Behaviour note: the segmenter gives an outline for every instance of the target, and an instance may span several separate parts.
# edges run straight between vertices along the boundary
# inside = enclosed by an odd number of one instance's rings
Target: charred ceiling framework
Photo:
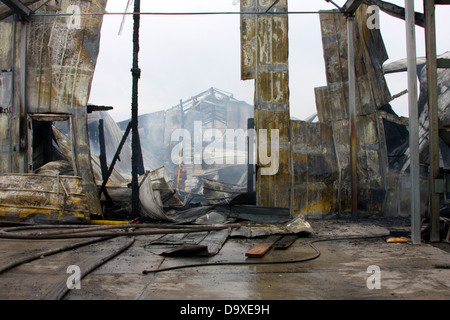
[[[448,131],[448,122],[440,125],[438,111],[438,67],[448,67],[448,59],[436,59],[434,15],[435,5],[450,4],[448,0],[424,0],[425,13],[416,13],[408,0],[406,9],[380,0],[348,0],[342,8],[329,0],[338,10],[319,12],[327,79],[327,86],[315,89],[319,123],[291,120],[289,114],[288,17],[288,0],[241,0],[241,80],[255,79],[254,124],[256,131],[278,132],[265,142],[258,136],[258,147],[279,154],[276,174],[263,174],[271,164],[258,157],[256,169],[256,205],[263,207],[288,208],[291,216],[307,215],[314,216],[351,216],[411,214],[414,244],[420,242],[420,214],[426,211],[429,194],[432,232],[431,241],[439,241],[439,192],[446,194],[446,175],[442,177],[439,161],[439,145]],[[100,200],[109,176],[114,174],[113,165],[105,172],[105,158],[98,159],[103,171],[100,193],[96,184],[86,122],[88,112],[102,107],[86,107],[98,52],[100,30],[107,0],[87,1],[49,0],[6,0],[0,9],[1,69],[0,79],[1,99],[0,126],[7,130],[0,140],[1,189],[23,205],[19,210],[3,201],[0,207],[3,216],[17,218],[43,211],[57,221],[64,216],[84,221],[103,216]],[[395,144],[386,137],[406,130],[405,120],[396,116],[388,104],[393,99],[384,80],[383,64],[388,58],[379,29],[367,28],[367,5],[375,5],[388,14],[406,20],[407,25],[410,110],[409,140]],[[141,71],[138,63],[140,15],[140,0],[135,0],[133,13],[132,117],[122,140],[132,133],[132,164],[131,195],[132,211],[137,215],[141,186],[152,197],[151,187],[143,182],[149,173],[145,173],[138,131],[138,83]],[[426,90],[430,173],[420,169],[422,145],[416,140],[419,130],[417,107],[417,90],[413,84],[417,76],[411,70],[416,68],[415,46],[411,30],[414,24],[425,28],[427,56]],[[45,168],[50,174],[34,175],[45,166],[61,160],[69,161],[68,171],[73,170],[73,177],[51,174],[51,168]],[[72,19],[72,5],[76,2],[84,19]],[[16,192],[25,186],[30,187],[24,200]],[[212,107],[211,118],[224,121],[226,115],[217,115]],[[57,129],[54,123],[64,123],[67,136]],[[44,201],[46,210],[39,207]],[[11,190],[12,180],[17,184]]]

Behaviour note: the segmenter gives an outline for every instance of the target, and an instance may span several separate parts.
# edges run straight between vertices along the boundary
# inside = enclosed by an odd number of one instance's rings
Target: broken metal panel
[[[248,0],[241,2],[241,63],[242,69],[241,76],[242,80],[255,79],[255,127],[259,140],[260,129],[266,129],[268,133],[267,146],[259,145],[258,148],[267,148],[270,152],[270,146],[272,142],[271,129],[278,130],[279,134],[279,142],[276,146],[279,157],[279,167],[276,174],[264,175],[260,170],[272,164],[263,164],[260,158],[258,158],[258,169],[256,182],[257,204],[261,206],[276,207],[290,207],[291,196],[290,187],[290,168],[291,164],[289,128],[290,123],[289,108],[288,42],[288,14],[282,14],[288,11],[286,0],[281,0],[275,4],[270,0]],[[269,8],[272,14],[246,14],[246,13],[266,12]]]
[[[290,168],[291,158],[289,140],[289,112],[284,111],[266,110],[255,110],[256,117],[255,121],[258,135],[262,133],[259,129],[267,129],[267,143],[266,147],[268,156],[278,152],[278,170],[276,174],[262,175],[261,169],[271,167],[272,163],[266,164],[262,163],[260,157],[258,157],[258,165],[256,181],[257,205],[272,207],[290,207]],[[274,145],[278,150],[272,150],[271,145],[271,135],[272,129],[279,130],[279,143]],[[264,147],[261,142],[258,142],[258,148],[260,149]]]
[[[69,176],[30,174],[0,174],[0,220],[4,221],[19,222],[28,222],[48,224],[65,222],[66,223],[84,223],[90,221],[89,210],[87,203],[86,196],[83,189],[82,181],[79,177]]]
[[[77,18],[69,16],[33,16],[28,33],[28,43],[27,72],[29,76],[27,83],[27,97],[28,111],[42,113],[48,112],[59,113],[70,113],[73,108],[86,108],[89,96],[91,83],[98,55],[100,31],[103,15],[84,15]],[[43,6],[38,13],[67,13],[71,7],[77,6],[82,13],[88,13],[99,14],[103,13],[106,5],[106,0],[98,1],[74,1],[67,0],[59,2],[58,10],[50,6]]]
[[[411,183],[409,174],[393,172],[390,172],[386,177],[386,186],[387,184],[385,199],[385,206],[384,210],[385,216],[399,217],[398,216],[408,217],[411,212]],[[428,209],[428,194],[429,192],[428,181],[422,171],[419,181],[419,185],[421,197],[420,198],[420,212],[426,212]]]
[[[384,162],[383,145],[382,137],[384,137],[379,129],[376,114],[357,117],[356,130],[356,135],[359,137],[357,149],[359,150],[357,162],[358,178],[358,207],[360,212],[367,213],[382,213],[384,208],[385,190],[385,177],[384,170],[386,163]]]
[[[166,181],[164,177],[165,169],[166,168],[162,167],[150,172],[150,176],[153,190],[157,194],[157,198],[159,197],[163,203],[164,206],[182,206],[183,204],[179,197]],[[166,201],[163,200],[166,199]]]
[[[347,39],[346,20],[344,16],[333,11],[321,11],[320,17],[327,81],[327,87],[316,88],[316,96],[318,116],[320,121],[328,121],[348,119],[348,75],[347,52]],[[383,62],[387,60],[387,53],[379,29],[368,29],[367,24],[367,5],[362,5],[356,13],[354,35],[355,51],[356,95],[356,103],[357,115],[364,115],[373,113],[390,101],[391,97],[384,77],[382,68]]]
[[[256,24],[256,14],[245,14],[245,12],[256,12],[257,9],[256,4],[257,0],[242,0],[240,9],[242,14],[241,15],[241,79],[244,80],[256,79],[256,64],[257,54],[256,50],[257,44],[256,31],[257,33]]]
[[[12,162],[11,154],[13,151],[14,147],[10,138],[11,136],[11,132],[10,127],[12,119],[11,113],[13,100],[12,97],[12,72],[2,71],[0,73],[0,128],[2,128],[2,133],[0,136],[0,172],[11,172]]]
[[[102,210],[98,196],[97,191],[94,174],[92,167],[89,139],[86,120],[87,117],[86,108],[79,108],[78,117],[73,115],[71,123],[72,131],[72,146],[75,163],[74,169],[76,175],[81,177],[83,182],[83,186],[86,193],[87,202],[89,206],[92,215],[102,216]]]
[[[4,113],[0,115],[0,126],[2,129],[2,133],[0,136],[0,172],[11,172],[12,162],[12,153],[14,146],[12,146],[9,138],[11,134],[9,126],[10,122],[10,115]]]
[[[391,98],[384,76],[382,66],[387,57],[386,50],[379,30],[367,28],[367,6],[363,5],[357,10],[354,25],[354,43],[356,90],[356,146],[357,197],[358,211],[363,214],[375,214],[384,212],[386,200],[388,155],[383,117],[386,113],[380,109],[388,104]],[[318,115],[319,121],[328,124],[332,127],[334,147],[339,175],[337,187],[337,203],[336,212],[345,213],[352,210],[352,178],[350,156],[349,106],[347,34],[347,25],[346,18],[335,11],[320,12],[321,28],[327,79],[327,87],[315,88]]]
[[[141,211],[140,213],[142,217],[158,220],[167,221],[173,221],[172,219],[166,216],[163,210],[163,206],[159,197],[160,195],[154,192],[151,179],[150,172],[146,172],[146,173],[143,177],[139,183],[139,199],[141,207]]]
[[[419,57],[417,60],[419,81],[420,81],[419,112],[419,142],[420,164],[428,164],[429,160],[428,135],[428,112],[427,89],[427,71],[425,67],[426,61],[426,57]],[[440,130],[444,130],[446,124],[450,123],[450,90],[447,89],[450,87],[450,71],[447,69],[437,69],[438,100],[438,112],[440,124]],[[402,155],[402,159],[399,159],[395,165],[400,167],[395,169],[399,172],[409,169],[409,150],[407,144],[403,150],[396,151],[394,155]],[[389,73],[402,72],[406,71],[406,59],[400,59],[400,60],[392,62],[383,66],[384,73]],[[443,156],[448,153],[450,149],[448,143],[440,145],[441,159],[440,167],[450,167],[450,157]],[[450,51],[438,56],[438,59],[450,58]],[[386,118],[387,120],[397,122],[399,125],[408,126],[408,123],[399,122],[393,119]],[[408,140],[407,136],[402,139]]]
[[[234,198],[240,194],[245,193],[247,190],[246,186],[240,185],[236,185],[215,181],[209,180],[205,178],[202,178],[203,182],[203,190],[207,204],[211,205],[222,204],[229,204]]]
[[[89,1],[62,0],[57,2],[53,1],[48,2],[44,1],[36,2],[30,9],[39,8],[39,13],[67,13],[74,8],[81,13],[94,13],[94,15],[71,16],[63,15],[52,15],[48,16],[32,15],[24,22],[15,21],[13,17],[0,21],[0,58],[2,70],[11,69],[14,79],[11,90],[13,99],[11,115],[9,122],[9,146],[19,146],[9,150],[10,163],[7,168],[0,167],[1,172],[25,172],[34,170],[33,158],[25,155],[34,147],[27,145],[35,134],[32,127],[26,130],[29,117],[36,113],[42,114],[47,113],[68,115],[70,120],[72,143],[72,153],[75,157],[74,166],[75,174],[81,178],[90,214],[98,215],[102,212],[97,194],[91,162],[86,123],[86,108],[99,48],[100,29],[107,0]],[[7,156],[2,154],[2,161]]]
[[[0,114],[3,113],[10,113],[12,108],[12,71],[2,70],[0,72]]]
[[[0,22],[0,66],[2,77],[2,103],[8,101],[9,106],[2,115],[2,130],[6,134],[1,138],[2,151],[0,154],[2,164],[0,166],[0,172],[24,172],[26,169],[24,150],[25,137],[23,133],[25,122],[23,118],[24,107],[22,103],[23,95],[23,84],[20,77],[24,72],[20,72],[21,60],[21,52],[24,46],[22,39],[24,32],[22,32],[22,24],[16,21],[11,17]]]
[[[380,138],[379,130],[376,115],[361,116],[357,117],[356,123],[357,147],[358,201],[358,210],[362,213],[374,214],[383,212],[384,208],[385,186],[385,179],[383,163],[383,144]],[[333,134],[338,165],[340,174],[338,190],[339,194],[339,203],[338,212],[343,213],[351,211],[351,184],[350,151],[350,138],[348,134],[348,120],[332,121]]]
[[[427,68],[423,68],[419,76],[420,84],[419,111],[419,135],[420,139],[419,143],[420,163],[430,163],[429,138],[429,113],[427,87]],[[450,90],[448,90],[450,83],[450,69],[437,69],[437,88],[438,92],[437,105],[437,110],[439,122],[442,129],[445,124],[450,123]],[[439,162],[440,162],[439,167],[448,167],[450,160],[442,157],[446,150],[450,150],[449,145],[445,144],[440,147]],[[404,165],[403,169],[406,170],[409,165],[409,161]],[[442,56],[450,57],[450,53],[447,53]]]
[[[337,212],[339,173],[339,169],[337,165],[333,136],[332,126],[325,123],[310,123],[302,121],[291,120],[291,137],[293,169],[293,214],[296,215],[304,214],[313,215],[331,214]]]

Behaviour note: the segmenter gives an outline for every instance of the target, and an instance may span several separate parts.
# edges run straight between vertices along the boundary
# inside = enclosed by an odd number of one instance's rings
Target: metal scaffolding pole
[[[417,74],[416,47],[414,1],[409,0],[405,0],[406,20],[407,59],[408,73],[408,94],[409,116],[409,135],[410,157],[410,170],[411,192],[411,238],[413,244],[420,244],[421,240],[420,227],[421,216],[420,207],[419,163],[419,130],[418,111]]]
[[[431,229],[430,240],[433,242],[440,242],[439,228],[440,220],[440,198],[435,189],[435,181],[439,176],[439,155],[438,100],[437,77],[437,63],[436,40],[435,11],[435,0],[424,0],[425,28],[426,55],[427,63],[427,86],[428,100],[429,136],[430,171],[429,172],[431,219]],[[440,1],[445,4],[447,1]]]
[[[347,17],[347,28],[348,50],[348,72],[349,98],[348,96],[349,106],[350,149],[351,161],[351,169],[352,173],[351,177],[352,193],[352,216],[355,220],[358,216],[358,205],[357,174],[357,151],[356,128],[356,88],[354,46],[354,16],[350,13]]]

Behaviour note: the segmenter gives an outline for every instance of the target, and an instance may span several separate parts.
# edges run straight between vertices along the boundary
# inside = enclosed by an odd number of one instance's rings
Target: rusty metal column
[[[254,121],[257,139],[257,165],[255,187],[257,205],[268,207],[278,207],[289,208],[291,203],[291,168],[289,82],[289,68],[288,61],[289,51],[288,30],[289,26],[288,15],[288,0],[273,1],[247,0],[241,2],[241,80],[255,79]]]
[[[430,160],[429,183],[430,196],[431,214],[431,229],[430,240],[433,242],[440,242],[439,230],[440,216],[440,197],[436,192],[434,184],[439,175],[439,153],[438,102],[437,79],[437,64],[436,41],[435,14],[435,0],[424,0],[425,28],[426,54],[427,64],[426,63],[427,73],[428,112],[429,122],[429,152]]]
[[[347,29],[348,51],[348,77],[349,95],[348,99],[349,103],[349,121],[350,145],[351,167],[352,175],[351,173],[352,187],[352,216],[355,220],[358,216],[358,200],[357,177],[357,151],[356,128],[356,89],[354,51],[354,15],[347,15]]]
[[[134,7],[134,13],[133,18],[134,22],[133,31],[133,65],[131,71],[133,79],[132,86],[132,116],[131,120],[132,124],[132,180],[131,184],[132,190],[132,214],[135,218],[138,216],[139,204],[139,186],[138,181],[139,159],[138,151],[140,150],[139,143],[140,145],[138,134],[138,82],[140,77],[141,71],[138,64],[139,44],[140,13],[140,0],[135,0]]]
[[[411,206],[410,210],[411,218],[411,238],[413,244],[420,244],[420,222],[421,218],[420,207],[419,163],[419,130],[418,111],[417,74],[416,47],[414,1],[405,0],[406,24],[407,56],[408,88],[409,122],[409,135],[410,157],[410,170],[411,192]]]

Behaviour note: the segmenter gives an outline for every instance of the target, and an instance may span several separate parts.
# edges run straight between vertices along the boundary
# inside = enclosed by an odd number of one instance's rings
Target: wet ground
[[[313,234],[300,236],[288,249],[282,250],[271,249],[263,258],[246,258],[245,253],[257,244],[266,242],[267,237],[229,237],[217,255],[210,257],[166,257],[159,255],[152,242],[162,235],[144,235],[131,237],[120,237],[84,246],[52,255],[45,255],[0,273],[0,299],[51,299],[60,298],[66,300],[233,300],[288,300],[309,299],[318,300],[341,299],[411,299],[450,300],[450,256],[448,243],[413,245],[409,243],[387,243],[386,239],[393,235],[407,235],[409,231],[408,222],[359,221],[327,220],[311,220]],[[0,257],[3,265],[28,253],[82,242],[88,240],[20,240],[0,239]],[[143,270],[153,270],[167,267],[218,262],[222,265],[207,265],[143,274]],[[73,280],[76,272],[68,266],[77,267],[83,276],[77,289]],[[115,250],[129,244],[126,250],[111,259]],[[111,258],[99,267],[94,267],[94,262]],[[257,263],[263,261],[275,264],[232,264],[246,262]],[[293,260],[305,260],[309,261],[292,263]],[[328,239],[313,243],[316,239]]]

